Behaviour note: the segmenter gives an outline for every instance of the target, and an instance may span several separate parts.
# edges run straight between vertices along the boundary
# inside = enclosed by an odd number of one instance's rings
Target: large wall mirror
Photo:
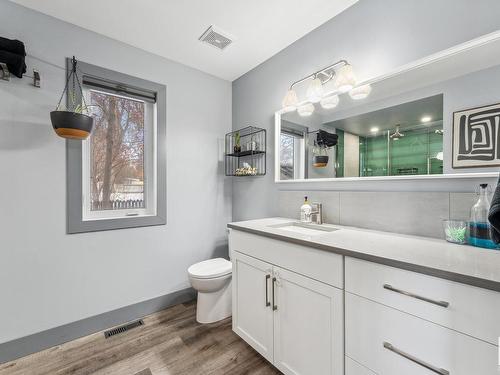
[[[310,110],[304,111],[282,109],[276,112],[275,165],[275,178],[277,182],[335,179],[461,178],[483,176],[494,176],[498,169],[497,158],[500,162],[500,109],[494,106],[500,102],[500,33],[495,33],[452,48],[400,68],[384,76],[362,82],[371,86],[370,95],[362,100],[356,100],[346,94],[338,94],[338,105],[334,108],[325,108],[321,103],[309,104]],[[306,97],[298,92],[299,97]]]

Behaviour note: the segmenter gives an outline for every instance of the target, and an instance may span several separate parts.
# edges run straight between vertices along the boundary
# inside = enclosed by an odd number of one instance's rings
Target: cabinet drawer
[[[500,293],[409,271],[347,257],[345,263],[345,289],[352,293],[395,308],[480,339],[497,345],[500,334]]]
[[[232,229],[229,236],[230,251],[237,251],[241,253],[246,254],[264,261],[309,277],[341,289],[343,289],[343,256],[325,251],[311,248],[283,241],[277,240]]]
[[[498,347],[405,313],[346,292],[346,355],[377,373],[385,375],[423,375],[427,374],[458,375],[498,375]]]
[[[375,373],[358,363],[346,356],[345,359],[345,375],[376,375]]]

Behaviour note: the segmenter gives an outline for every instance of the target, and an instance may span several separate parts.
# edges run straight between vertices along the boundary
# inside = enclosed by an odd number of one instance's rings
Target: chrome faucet
[[[322,204],[320,203],[312,203],[311,206],[312,206],[312,210],[310,214],[312,217],[312,222],[319,225],[323,224],[322,208]]]

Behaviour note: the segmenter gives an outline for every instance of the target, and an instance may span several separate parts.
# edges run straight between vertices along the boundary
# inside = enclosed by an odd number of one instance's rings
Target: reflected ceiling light
[[[355,100],[359,100],[364,99],[370,95],[372,89],[371,85],[367,84],[365,85],[359,86],[352,89],[349,92],[350,97]]]
[[[339,99],[338,95],[330,95],[332,96],[323,97],[325,98],[321,99],[320,104],[324,109],[330,109],[334,108],[338,105],[339,101]]]
[[[376,133],[380,130],[379,129],[378,127],[372,127],[370,130],[370,132],[375,133]]]
[[[294,89],[289,89],[286,93],[284,98],[282,102],[282,107],[284,111],[289,112],[293,111],[297,109],[298,102],[298,98],[296,93]]]
[[[338,70],[336,79],[335,86],[339,92],[344,93],[349,91],[355,86],[356,80],[352,66],[347,63]]]
[[[323,95],[323,86],[322,81],[318,78],[314,78],[309,85],[307,89],[306,94],[307,100],[308,100],[312,103],[316,103],[320,101],[322,99]]]
[[[435,158],[441,161],[443,161],[443,152],[441,151],[437,153]]]
[[[311,116],[314,111],[314,105],[311,103],[305,103],[307,104],[300,105],[297,109],[298,114],[303,117]]]
[[[421,118],[421,122],[423,123],[427,123],[431,121],[433,119],[429,116],[424,116]]]

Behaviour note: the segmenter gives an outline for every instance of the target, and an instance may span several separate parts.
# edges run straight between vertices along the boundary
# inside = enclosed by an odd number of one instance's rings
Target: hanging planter
[[[55,110],[50,113],[52,125],[57,135],[64,138],[82,140],[86,139],[92,131],[94,119],[88,115],[88,106],[86,105],[81,84],[76,71],[77,61],[73,56],[72,63],[72,69],[67,79],[65,87],[62,93],[61,97]],[[61,103],[65,93],[68,93],[68,107],[64,108]],[[68,91],[70,80],[72,81],[72,92]],[[78,103],[78,98],[82,98],[83,105]],[[78,93],[76,90],[76,85],[78,85]]]
[[[329,160],[329,156],[325,155],[315,155],[313,161],[313,166],[317,168],[323,168],[327,166]]]
[[[320,129],[317,133],[313,148],[313,166],[317,168],[324,168],[328,165],[329,157],[327,151],[336,145],[338,141],[338,135],[330,133]]]

